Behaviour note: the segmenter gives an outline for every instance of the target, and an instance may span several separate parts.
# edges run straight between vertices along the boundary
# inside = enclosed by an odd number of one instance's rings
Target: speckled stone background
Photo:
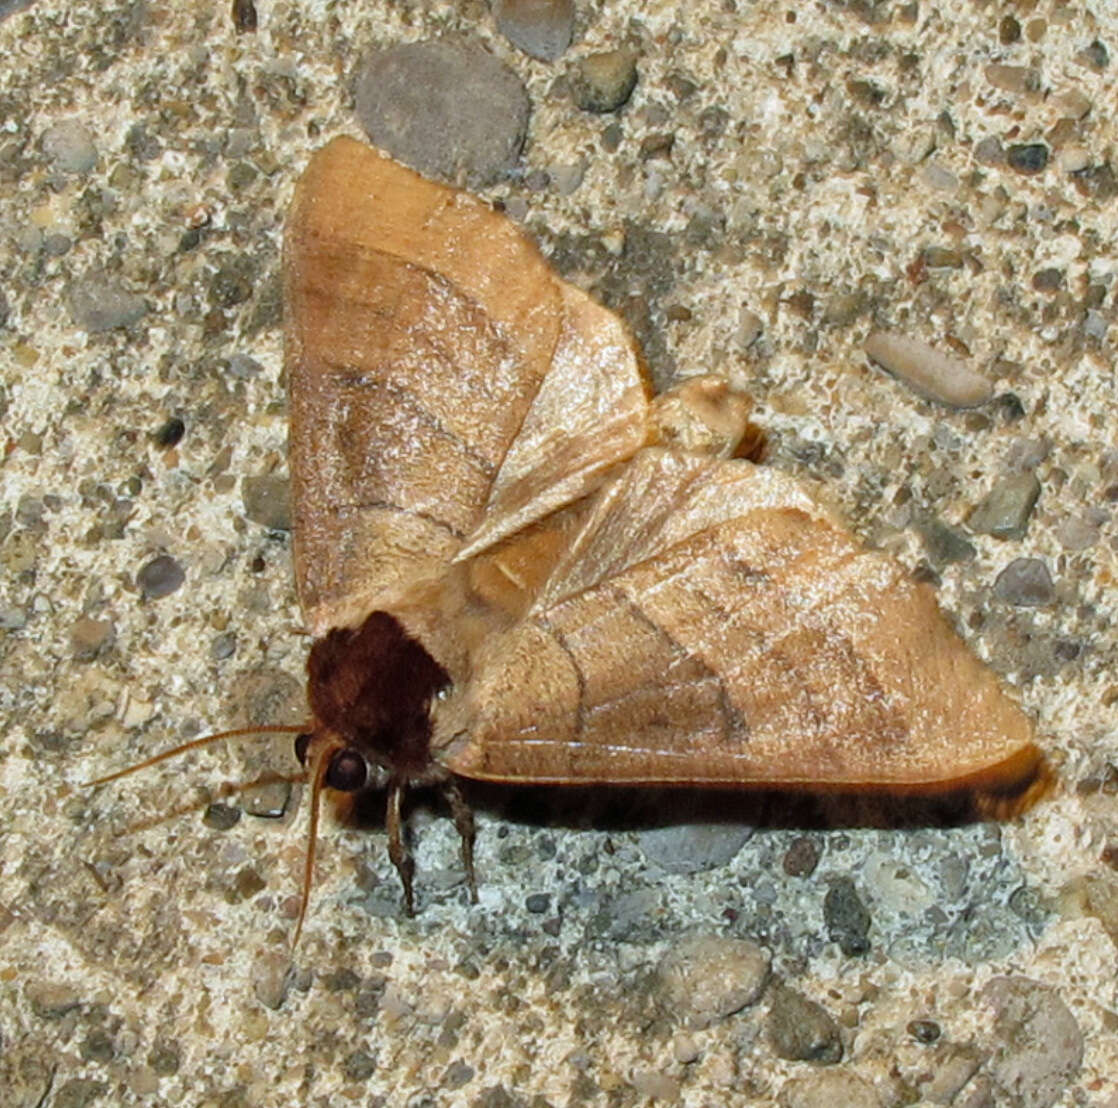
[[[238,35],[225,2],[43,0],[0,6],[0,704],[0,1102],[7,1106],[112,1104],[514,1106],[677,1104],[1118,1106],[1118,693],[1116,619],[1118,187],[1118,14],[1108,2],[577,2],[569,48],[561,3],[534,21],[522,3],[502,5],[503,35],[485,3],[258,0],[258,30]],[[304,639],[292,586],[287,511],[278,255],[286,201],[309,152],[336,133],[360,134],[354,83],[370,50],[462,34],[500,58],[526,87],[531,110],[523,152],[479,191],[525,225],[564,274],[624,314],[642,340],[657,383],[717,370],[754,395],[773,464],[823,481],[856,530],[930,579],[966,639],[1016,688],[1061,778],[1056,793],[1016,824],[950,824],[909,810],[850,812],[750,798],[478,791],[480,905],[467,905],[453,829],[429,797],[415,800],[420,915],[405,920],[378,816],[324,828],[312,911],[292,969],[287,954],[304,853],[305,797],[273,784],[239,795],[222,786],[293,770],[284,737],[216,749],[91,792],[82,782],[191,737],[231,725],[301,719]],[[990,378],[995,399],[967,412],[932,403],[866,361],[862,343],[882,328],[922,340]],[[582,58],[620,48],[590,75],[637,66],[630,99],[612,112],[588,112]],[[450,140],[434,113],[405,111],[397,122],[421,151]],[[516,151],[516,114],[499,112],[487,142]]]

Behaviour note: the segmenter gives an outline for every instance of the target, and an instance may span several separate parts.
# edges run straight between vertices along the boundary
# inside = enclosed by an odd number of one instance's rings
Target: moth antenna
[[[231,738],[248,735],[276,733],[304,733],[308,728],[304,725],[279,725],[275,726],[242,728],[220,732],[192,740],[113,773],[89,781],[83,786],[91,788],[105,784],[143,770],[164,761],[198,748]]]
[[[342,747],[336,744],[324,744],[312,755],[308,771],[308,778],[311,784],[311,795],[307,847],[305,855],[301,900],[295,929],[291,943],[292,952],[297,947],[309,903],[316,853],[317,832],[319,819],[321,794],[331,757]]]

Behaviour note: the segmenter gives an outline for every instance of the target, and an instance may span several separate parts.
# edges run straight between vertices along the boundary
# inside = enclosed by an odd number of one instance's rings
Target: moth
[[[310,718],[295,743],[311,784],[311,838],[304,889],[309,887],[321,793],[386,787],[388,848],[412,913],[414,864],[403,830],[403,798],[410,787],[441,788],[460,833],[465,874],[474,897],[473,819],[457,781],[575,785],[590,784],[934,793],[967,790],[988,799],[1029,794],[1044,766],[1030,720],[942,618],[931,590],[888,556],[863,547],[807,485],[777,470],[736,457],[750,406],[718,381],[703,377],[650,401],[638,350],[620,319],[554,274],[537,249],[509,219],[466,193],[425,179],[357,141],[338,137],[314,155],[296,188],[286,227],[284,266],[295,572],[299,599],[313,640],[306,667]]]

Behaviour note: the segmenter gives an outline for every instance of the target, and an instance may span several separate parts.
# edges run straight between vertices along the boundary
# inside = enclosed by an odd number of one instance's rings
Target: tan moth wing
[[[936,792],[964,786],[983,793],[1025,786],[1042,765],[1028,720],[941,619],[932,594],[886,557],[866,550],[792,478],[729,456],[739,447],[748,403],[707,378],[649,405],[633,341],[616,317],[558,279],[514,224],[474,198],[421,177],[355,142],[339,138],[315,155],[297,187],[284,242],[296,582],[314,642],[308,656],[309,723],[302,748],[312,786],[311,843],[322,789],[352,792],[386,784],[389,849],[412,910],[414,865],[402,829],[404,792],[417,784],[442,788],[461,836],[464,867],[473,892],[473,822],[454,775],[505,782],[724,785]]]
[[[437,713],[435,743],[447,743],[442,759],[457,774],[486,780],[564,783],[657,783],[906,791],[1009,787],[1027,782],[1040,765],[1030,722],[945,622],[927,585],[914,583],[896,561],[864,548],[793,479],[768,468],[652,448],[642,451],[599,492],[567,550],[518,625],[483,644],[470,681]]]
[[[436,184],[350,139],[340,137],[315,154],[297,187],[285,238],[286,358],[291,404],[290,462],[293,486],[296,578],[300,600],[313,634],[358,623],[371,611],[447,606],[438,597],[449,585],[451,563],[465,550],[474,554],[587,493],[611,464],[632,454],[647,438],[647,402],[634,346],[614,316],[556,278],[535,247],[511,222],[468,194]]]

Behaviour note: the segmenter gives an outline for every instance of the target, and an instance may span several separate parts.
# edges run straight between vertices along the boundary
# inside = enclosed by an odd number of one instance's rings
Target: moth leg
[[[449,805],[456,829],[460,836],[462,858],[472,903],[478,903],[478,896],[474,862],[475,821],[472,810],[465,800],[455,781],[449,780],[443,785],[443,791]]]
[[[390,785],[387,803],[386,817],[389,857],[398,872],[404,889],[405,911],[408,916],[414,916],[413,880],[415,869],[415,863],[404,837],[401,815],[402,801],[405,790],[404,783],[396,781]]]

